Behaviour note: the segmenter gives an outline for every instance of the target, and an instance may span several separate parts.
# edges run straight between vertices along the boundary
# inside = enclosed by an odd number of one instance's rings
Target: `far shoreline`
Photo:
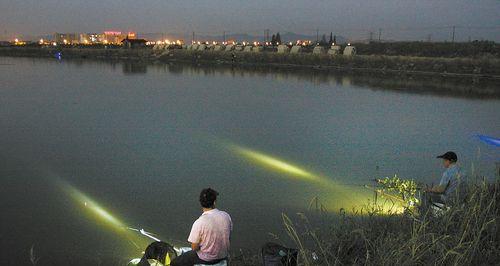
[[[339,55],[335,56],[311,54],[280,54],[267,52],[257,53],[248,52],[194,51],[178,49],[160,51],[146,48],[136,49],[110,48],[42,47],[0,47],[0,57],[56,58],[59,56],[63,59],[114,62],[120,61],[138,64],[172,65],[200,67],[219,69],[227,68],[258,72],[269,71],[299,73],[303,75],[323,75],[328,76],[351,75],[360,83],[385,90],[396,90],[406,92],[423,93],[471,98],[500,98],[500,59],[492,58],[452,58],[366,55],[347,56]],[[385,79],[397,80],[395,84]]]

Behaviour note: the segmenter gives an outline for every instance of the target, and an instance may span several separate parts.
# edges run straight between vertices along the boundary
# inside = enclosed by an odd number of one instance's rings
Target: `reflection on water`
[[[299,212],[307,208],[311,199],[318,197],[331,212],[373,197],[372,191],[362,189],[372,178],[397,175],[435,183],[442,170],[436,155],[448,150],[457,151],[464,168],[490,176],[499,157],[498,152],[474,139],[475,134],[500,136],[499,118],[500,102],[494,97],[483,100],[484,94],[469,95],[461,92],[472,83],[456,81],[449,82],[411,77],[378,78],[372,75],[337,74],[315,71],[209,66],[146,64],[135,62],[59,61],[48,59],[0,58],[0,177],[3,181],[0,191],[2,222],[5,226],[0,239],[0,250],[12,250],[16,257],[24,258],[33,243],[43,257],[74,255],[92,257],[96,254],[114,254],[121,257],[130,255],[131,243],[108,225],[128,226],[156,233],[160,239],[176,240],[184,244],[192,222],[200,213],[197,198],[201,188],[211,186],[220,192],[219,206],[231,214],[235,223],[234,248],[256,248],[269,239],[269,232],[282,234],[281,212]],[[65,180],[81,193],[67,193],[54,183],[54,176]],[[2,252],[0,261],[9,256]]]
[[[306,69],[286,69],[250,66],[204,65],[198,65],[179,62],[167,64],[149,64],[145,62],[130,61],[126,61],[120,64],[122,64],[124,74],[146,74],[149,68],[152,71],[168,72],[172,74],[180,74],[189,75],[193,74],[206,76],[227,75],[234,77],[239,77],[260,78],[271,77],[277,80],[291,80],[306,81],[315,84],[321,84],[366,87],[375,90],[392,90],[407,93],[416,93],[449,96],[454,97],[479,98],[483,99],[500,98],[500,90],[498,90],[499,81],[494,79],[471,77],[418,76],[418,75],[403,74],[361,73],[335,72],[318,69],[314,70]]]
[[[122,65],[123,73],[126,74],[146,74],[147,72],[147,64],[142,62],[124,62]]]

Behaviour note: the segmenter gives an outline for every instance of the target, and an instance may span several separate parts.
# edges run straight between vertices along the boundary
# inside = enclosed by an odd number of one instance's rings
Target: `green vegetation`
[[[314,222],[301,213],[294,220],[283,214],[283,220],[286,230],[300,252],[302,265],[473,265],[496,264],[500,259],[500,183],[490,184],[484,182],[480,184],[471,185],[465,202],[456,202],[437,215],[431,210],[425,211],[418,215],[413,212],[395,213],[383,213],[379,207],[379,202],[375,201],[361,209],[359,213],[353,215],[342,213],[338,216],[332,216],[318,208],[318,214],[310,216],[318,218]],[[395,179],[383,179],[384,189],[407,196],[406,202],[412,202],[416,186],[414,182]],[[414,208],[409,203],[405,208]]]
[[[471,57],[475,58],[486,57],[493,57],[500,58],[500,44],[490,41],[474,41],[470,42],[381,42],[359,43],[352,44],[357,48],[358,54],[365,55],[376,55],[399,56],[426,57],[444,57],[448,58],[455,57]]]

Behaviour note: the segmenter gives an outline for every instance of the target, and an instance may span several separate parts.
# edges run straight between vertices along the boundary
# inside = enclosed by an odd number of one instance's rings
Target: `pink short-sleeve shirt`
[[[210,261],[227,257],[230,245],[230,236],[232,229],[232,222],[228,213],[215,209],[204,212],[194,223],[187,241],[194,243],[199,243],[200,248],[197,252],[199,258],[206,261]]]

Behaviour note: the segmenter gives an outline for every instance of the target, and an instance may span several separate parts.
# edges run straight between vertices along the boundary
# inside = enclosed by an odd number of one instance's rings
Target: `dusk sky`
[[[105,30],[135,31],[141,33],[188,33],[195,31],[201,34],[220,34],[224,30],[233,33],[245,33],[262,35],[265,29],[284,32],[289,31],[311,35],[315,35],[317,27],[322,32],[332,32],[354,39],[367,39],[371,30],[377,37],[379,28],[382,28],[382,37],[389,39],[411,39],[420,40],[429,38],[445,40],[451,38],[451,26],[456,25],[456,40],[479,39],[487,39],[500,41],[500,0],[307,0],[259,0],[247,1],[213,0],[42,0],[0,0],[0,35],[4,38],[22,34],[26,35],[49,34],[56,32],[101,32]]]

